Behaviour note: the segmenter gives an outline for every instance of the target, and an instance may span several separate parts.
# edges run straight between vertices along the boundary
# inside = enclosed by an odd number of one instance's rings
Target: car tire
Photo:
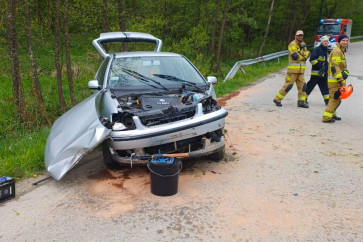
[[[113,159],[112,156],[110,149],[110,148],[107,143],[108,142],[102,142],[101,146],[102,146],[103,157],[105,165],[109,168],[112,169],[119,169],[123,167],[125,167],[124,166]]]
[[[222,161],[224,159],[225,153],[225,149],[223,146],[223,148],[216,152],[209,155],[208,158],[210,160],[216,162]]]

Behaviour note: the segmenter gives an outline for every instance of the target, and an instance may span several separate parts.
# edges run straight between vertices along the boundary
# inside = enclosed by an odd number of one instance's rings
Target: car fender
[[[99,119],[98,113],[96,109],[96,99],[103,95],[104,91],[99,91],[78,104],[58,118],[54,123],[52,127],[48,138],[46,144],[44,157],[45,167],[54,179],[59,180],[71,169],[78,163],[81,158],[92,150],[109,136],[111,130],[103,126]]]

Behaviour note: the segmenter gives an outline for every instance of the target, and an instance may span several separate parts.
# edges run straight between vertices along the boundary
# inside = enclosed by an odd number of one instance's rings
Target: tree
[[[63,92],[62,81],[62,68],[59,60],[60,54],[60,5],[60,1],[62,0],[56,0],[55,24],[55,29],[54,33],[55,41],[55,63],[56,71],[57,87],[58,95],[60,106],[60,108],[63,113],[66,112],[66,105]]]
[[[271,3],[269,14],[268,21],[266,28],[266,29],[265,33],[264,38],[259,51],[258,56],[262,56],[264,49],[266,41],[268,34],[271,21],[273,9],[274,7],[274,0],[272,0]]]
[[[298,29],[303,29],[305,23],[307,19],[307,18],[312,6],[312,3],[310,1],[306,0],[307,1],[302,1],[302,8],[301,6],[302,17],[300,23],[298,27]]]
[[[25,22],[26,22],[25,26],[27,38],[28,48],[29,57],[31,62],[32,72],[32,76],[33,80],[32,84],[34,93],[42,116],[46,121],[49,126],[51,125],[51,122],[46,112],[46,108],[43,99],[43,97],[40,83],[37,69],[37,65],[35,59],[33,49],[32,35],[31,28],[31,24],[29,6],[30,5],[29,0],[26,0],[25,5]]]
[[[20,76],[20,72],[18,52],[18,46],[16,26],[16,10],[17,0],[8,0],[8,13],[7,30],[9,47],[11,60],[12,73],[13,93],[14,99],[17,109],[17,113],[19,118],[21,122],[26,122],[25,102],[24,93],[22,84]]]
[[[69,25],[69,0],[65,0],[65,34],[66,54],[66,64],[68,81],[70,93],[71,102],[72,106],[75,106],[76,104],[76,100],[74,90],[73,74],[71,62],[70,51],[70,44]]]
[[[288,31],[287,33],[286,40],[286,44],[287,46],[290,42],[294,31],[296,18],[296,13],[294,9],[292,8],[290,8],[289,12],[290,16],[289,17],[289,21],[286,22],[289,22],[290,20],[290,23],[286,29]],[[292,21],[291,18],[291,14],[292,16]]]
[[[103,0],[102,11],[102,30],[105,34],[105,32],[109,32],[110,30],[108,14],[108,0]]]
[[[124,7],[124,0],[118,0],[118,4],[119,20],[119,25],[120,31],[126,31],[126,23]],[[129,50],[128,49],[127,43],[123,42],[123,50],[125,51]]]
[[[217,22],[219,10],[219,6],[220,0],[217,0],[216,3],[215,13],[213,23],[213,28],[212,33],[210,46],[209,50],[210,60],[210,70],[214,69],[213,68],[214,61],[215,47],[215,39],[217,27]]]
[[[228,13],[230,0],[226,0],[224,7],[223,15],[222,19],[221,28],[218,45],[217,53],[217,57],[215,71],[219,71],[220,69],[220,63],[221,53],[222,45],[224,34],[225,27],[227,15]]]

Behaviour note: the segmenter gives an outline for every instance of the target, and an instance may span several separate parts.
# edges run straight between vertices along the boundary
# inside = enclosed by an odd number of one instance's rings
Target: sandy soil
[[[0,205],[0,240],[33,240],[42,241],[57,240],[156,241],[193,241],[197,240],[214,241],[245,241],[250,240],[279,241],[307,241],[363,241],[363,188],[362,111],[363,75],[361,59],[358,54],[363,48],[362,42],[351,45],[348,55],[348,67],[352,75],[348,82],[354,85],[354,96],[344,101],[338,111],[343,120],[334,124],[323,124],[320,119],[325,107],[319,91],[315,90],[309,97],[310,109],[301,109],[296,106],[297,93],[295,88],[286,96],[281,109],[273,105],[272,99],[283,83],[285,70],[267,76],[253,85],[242,89],[229,97],[219,101],[229,112],[226,122],[227,155],[224,161],[217,163],[204,160],[186,161],[179,177],[179,189],[176,195],[169,197],[159,197],[150,193],[150,178],[146,168],[137,168],[112,171],[104,168],[100,151],[93,152],[61,181],[48,180],[35,187],[30,183],[38,179],[30,179],[17,184],[17,198]]]

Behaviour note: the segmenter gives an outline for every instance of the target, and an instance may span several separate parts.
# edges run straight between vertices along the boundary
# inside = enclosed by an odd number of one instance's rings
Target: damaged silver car
[[[223,159],[224,151],[224,128],[227,111],[217,105],[216,97],[213,84],[217,82],[217,78],[209,76],[206,80],[192,63],[182,55],[173,53],[161,52],[162,41],[149,34],[130,32],[102,33],[99,38],[93,41],[93,45],[104,58],[94,80],[89,81],[88,87],[94,91],[93,95],[77,105],[59,118],[54,124],[46,144],[45,157],[46,168],[55,179],[59,180],[87,153],[101,143],[105,165],[112,166],[124,164],[130,165],[147,163],[147,159],[139,158],[153,154],[188,153],[191,157],[206,156],[210,159],[217,161]],[[102,44],[112,42],[146,42],[155,43],[155,51],[147,51],[107,53]]]

